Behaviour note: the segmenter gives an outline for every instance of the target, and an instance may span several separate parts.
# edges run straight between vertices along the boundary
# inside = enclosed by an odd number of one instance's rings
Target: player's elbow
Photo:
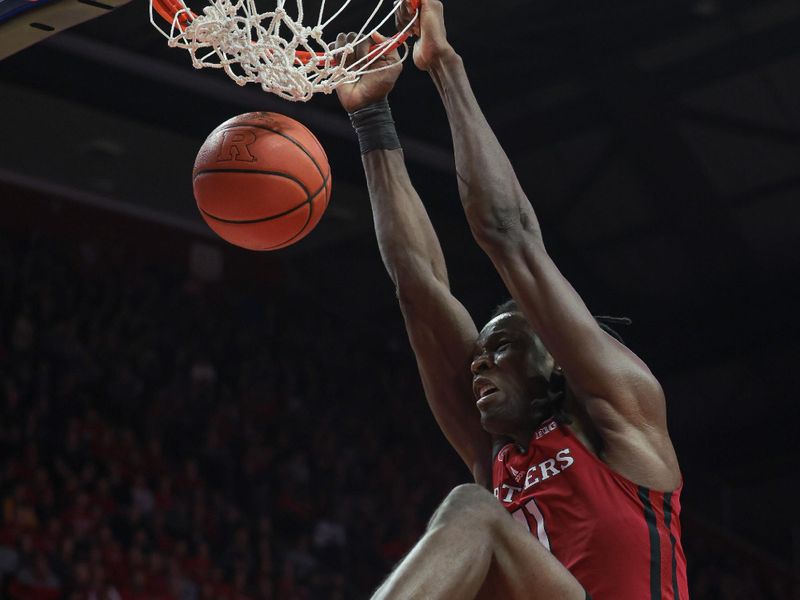
[[[413,308],[413,307],[417,302],[419,297],[420,291],[418,287],[408,282],[398,283],[400,282],[395,282],[395,295],[402,310],[405,313],[407,309]]]
[[[424,295],[433,283],[444,278],[446,284],[446,272],[439,273],[445,269],[437,269],[435,264],[427,257],[421,253],[406,249],[405,252],[398,252],[391,255],[385,252],[383,254],[385,266],[391,279],[395,286],[397,296],[399,300],[416,297],[420,295]]]
[[[432,272],[414,272],[405,274],[398,274],[395,278],[395,293],[399,304],[404,314],[409,314],[423,308],[432,294],[436,283],[435,277]]]
[[[539,224],[526,198],[522,197],[502,204],[498,203],[487,208],[472,209],[467,211],[467,216],[473,236],[478,244],[486,251],[501,250],[518,244],[523,241],[541,240],[541,233]]]

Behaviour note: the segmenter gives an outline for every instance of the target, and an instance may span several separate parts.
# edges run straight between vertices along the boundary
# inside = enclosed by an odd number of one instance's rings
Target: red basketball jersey
[[[680,539],[680,488],[672,493],[657,492],[635,484],[616,473],[589,451],[568,428],[550,419],[534,434],[527,452],[522,453],[515,444],[508,444],[498,453],[493,465],[494,493],[513,517],[529,530],[581,583],[593,600],[688,600],[685,558]]]

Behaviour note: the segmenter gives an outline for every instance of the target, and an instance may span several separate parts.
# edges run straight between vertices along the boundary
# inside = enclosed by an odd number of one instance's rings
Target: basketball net
[[[150,22],[167,38],[169,47],[181,48],[190,52],[193,67],[221,69],[240,86],[255,82],[264,90],[293,101],[308,101],[316,92],[331,93],[339,85],[356,82],[361,75],[392,67],[379,59],[388,52],[401,47],[400,59],[404,60],[409,55],[405,41],[418,14],[397,34],[372,45],[369,52],[358,60],[345,60],[364,39],[374,40],[373,35],[400,9],[399,1],[383,14],[381,8],[385,0],[380,1],[357,33],[355,40],[339,48],[323,40],[323,31],[353,0],[347,0],[329,16],[324,18],[326,0],[322,0],[319,13],[310,25],[304,23],[303,0],[294,0],[297,10],[291,15],[286,8],[287,0],[278,0],[274,9],[263,12],[258,11],[254,0],[210,0],[200,15],[192,12],[183,0],[150,0]],[[154,12],[170,24],[168,30],[156,22]],[[418,8],[418,0],[413,0],[413,7]]]

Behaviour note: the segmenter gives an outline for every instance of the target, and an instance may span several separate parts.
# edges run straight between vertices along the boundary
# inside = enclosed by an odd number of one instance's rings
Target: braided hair
[[[571,420],[564,410],[564,404],[566,396],[566,380],[560,368],[556,367],[552,371],[548,380],[547,401],[552,415],[559,424],[569,424]],[[600,328],[623,345],[626,344],[621,336],[611,325],[630,325],[632,321],[626,317],[594,316]],[[509,299],[496,307],[490,316],[490,320],[504,313],[521,313],[519,306],[515,300]],[[549,353],[537,334],[532,332],[533,342],[538,351]]]

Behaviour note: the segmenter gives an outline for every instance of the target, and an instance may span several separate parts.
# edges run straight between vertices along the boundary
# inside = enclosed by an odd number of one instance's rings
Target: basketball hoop
[[[296,0],[296,13],[291,14],[286,8],[287,0],[276,0],[276,5],[267,11],[259,12],[255,0],[210,0],[200,15],[194,12],[181,0],[150,0],[150,22],[167,38],[169,47],[185,49],[191,54],[193,67],[223,69],[228,76],[241,86],[251,83],[259,84],[264,90],[293,101],[308,101],[316,92],[331,93],[338,85],[355,82],[363,74],[391,67],[377,62],[386,53],[402,46],[401,61],[407,57],[406,41],[411,26],[418,17],[419,0],[412,0],[412,6],[418,13],[399,33],[371,46],[369,53],[357,60],[345,61],[346,57],[354,52],[355,46],[368,37],[371,41],[381,26],[391,19],[400,6],[398,1],[382,15],[381,7],[387,0],[380,0],[357,33],[355,40],[339,48],[323,40],[323,32],[353,0],[347,0],[329,16],[324,16],[327,0],[322,0],[317,17],[305,25],[303,0]],[[155,13],[169,23],[168,31],[155,21]]]

